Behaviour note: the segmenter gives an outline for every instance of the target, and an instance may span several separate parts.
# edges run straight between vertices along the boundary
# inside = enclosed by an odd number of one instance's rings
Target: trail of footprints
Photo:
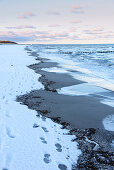
[[[51,163],[52,162],[51,155],[49,153],[45,153],[44,156],[43,161],[47,164]],[[6,127],[6,133],[8,137],[12,139],[16,137],[12,130],[10,128]],[[55,143],[55,151],[60,152],[62,152],[62,147],[59,143]],[[61,170],[67,170],[67,166],[63,164],[59,164],[58,167]],[[46,145],[47,143],[48,145],[48,141],[46,141],[46,139],[44,137],[40,137],[41,142]],[[43,126],[41,127],[44,132],[44,133],[48,133],[49,132],[47,128]],[[41,118],[44,123],[46,121],[46,117],[44,116],[40,116],[37,118]],[[23,85],[20,81],[18,84],[18,89],[22,89]],[[5,95],[1,98],[3,98],[4,101],[5,99],[5,103],[7,106],[8,102],[8,98],[7,100]],[[12,96],[12,94],[15,89],[11,88],[13,89],[9,89],[9,95]],[[5,116],[9,118],[10,118],[10,113],[6,110]],[[9,83],[13,84],[13,80],[15,79],[14,76],[11,76],[11,79]],[[35,83],[34,82],[34,77],[32,77],[33,85],[32,87],[31,85],[31,88],[32,90]],[[33,128],[35,128],[39,127],[36,123],[35,125],[34,123]],[[6,161],[7,163],[5,164],[9,164],[8,162],[9,158],[6,156],[7,161]],[[27,78],[26,80],[23,76],[22,79],[23,80],[26,82],[27,82]],[[52,126],[53,129],[55,126],[55,132],[57,133],[56,126],[55,124],[53,128]],[[57,138],[58,142],[60,141],[59,137]],[[66,159],[69,159],[69,156],[67,156]],[[15,72],[15,77],[17,77],[16,73]],[[58,134],[60,134],[59,131]],[[19,76],[19,73],[18,74]],[[11,160],[11,157],[10,158]]]
[[[53,160],[51,159],[51,155],[49,153],[45,153],[44,156],[43,161],[47,164],[51,163]],[[55,143],[55,151],[59,152],[60,154],[62,151],[62,147],[60,143]],[[59,164],[58,167],[58,169],[63,170],[67,170],[68,169],[66,165],[62,164]],[[48,141],[44,138],[46,137],[41,136],[43,137],[40,137],[41,142],[46,145],[47,143],[48,145]],[[44,132],[44,133],[48,134],[49,132],[49,130],[45,127],[43,126],[41,127]],[[41,120],[45,122],[47,118],[43,116],[39,115],[37,117],[41,119],[43,119]],[[56,127],[56,125],[55,125],[50,128],[54,128],[54,131],[59,134],[61,133],[57,132]],[[37,123],[34,123],[33,128],[35,125],[36,128],[41,126],[37,125]],[[59,137],[57,137],[58,142],[61,141]],[[68,160],[70,157],[68,154],[66,158]],[[65,148],[68,149],[70,148]]]
[[[44,156],[43,161],[47,164],[51,163],[53,160],[51,159],[51,155],[49,153],[45,153]],[[55,151],[60,152],[62,152],[62,147],[60,143],[55,143]],[[58,169],[63,170],[68,170],[67,166],[63,164],[59,164],[58,167]],[[46,140],[44,137],[40,137],[41,142],[44,144],[48,144],[48,140],[47,142]],[[47,133],[50,131],[45,127],[41,127],[44,132]],[[40,116],[38,117],[42,119],[42,121],[46,121],[46,117],[38,115]],[[68,160],[70,157],[68,154],[66,158]],[[61,141],[59,137],[57,138],[58,142]],[[53,128],[52,126],[53,129],[55,127],[56,128],[56,126],[55,124]],[[57,132],[57,130],[55,129],[54,131]],[[58,134],[60,134],[59,131]],[[70,148],[65,148],[68,149]]]

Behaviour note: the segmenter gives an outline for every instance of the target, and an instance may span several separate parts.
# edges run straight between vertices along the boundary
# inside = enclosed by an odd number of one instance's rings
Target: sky
[[[114,0],[0,0],[0,40],[8,40],[26,44],[30,43],[35,44],[35,43],[40,44],[105,44],[114,43]]]

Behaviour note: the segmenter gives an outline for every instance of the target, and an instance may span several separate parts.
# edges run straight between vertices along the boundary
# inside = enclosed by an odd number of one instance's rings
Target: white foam
[[[84,95],[95,94],[103,92],[107,92],[107,90],[101,88],[88,83],[82,83],[84,84],[75,85],[67,87],[64,87],[59,90],[58,91],[59,94],[70,95],[76,96],[75,95],[77,96],[78,95]]]
[[[104,88],[108,90],[114,91],[114,84],[103,79],[104,78],[100,78],[90,75],[83,75],[78,73],[78,74],[71,73],[71,75],[76,79],[80,79],[78,80],[84,81],[89,83],[93,83],[93,85],[100,86],[98,87]]]
[[[65,69],[67,70],[76,71],[88,74],[91,74],[91,71],[90,70],[76,65],[78,63],[74,63],[74,61],[72,65],[70,60],[68,60],[68,64],[66,63],[66,59],[64,63],[65,64],[60,64],[60,66],[61,66]]]
[[[104,128],[109,131],[114,131],[114,115],[110,115],[106,117],[103,121]]]
[[[100,102],[107,105],[108,105],[112,107],[114,107],[114,99],[105,99]]]
[[[60,66],[65,70],[69,71],[69,75],[70,74],[75,77],[74,78],[88,82],[93,82],[94,80],[95,85],[100,87],[105,88],[109,90],[114,91],[114,73],[113,75],[114,69],[114,53],[110,53],[110,46],[108,45],[100,46],[102,45],[93,45],[95,46],[87,45],[70,45],[56,46],[55,44],[54,48],[54,52],[53,50],[49,50],[48,56],[47,53],[47,49],[45,52],[45,46],[41,47],[44,49],[39,53],[42,58],[42,56],[51,60],[52,61],[59,63]],[[65,54],[65,52],[72,52],[72,56],[71,54]],[[37,45],[35,50],[39,50]],[[107,51],[105,52],[109,51],[109,53],[101,53]],[[77,72],[83,73],[78,75],[79,74]],[[30,47],[33,48],[34,48],[34,46]],[[63,52],[64,53],[59,53],[59,52]]]
[[[57,67],[52,67],[50,68],[45,68],[41,69],[47,72],[51,72],[60,73],[67,73],[69,72],[61,68]]]

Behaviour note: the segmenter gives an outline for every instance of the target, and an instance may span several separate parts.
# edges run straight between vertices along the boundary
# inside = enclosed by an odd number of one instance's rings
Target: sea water
[[[98,44],[94,45],[90,44],[78,45],[64,45],[60,44],[62,45],[32,45],[31,48],[36,51],[39,55],[41,57],[50,59],[50,61],[55,62],[57,62],[59,67],[46,68],[42,70],[44,70],[50,72],[54,72],[62,74],[64,73],[69,74],[74,78],[77,79],[81,80],[84,82],[82,84],[65,87],[58,89],[58,93],[60,94],[77,96],[84,95],[95,95],[101,98],[100,102],[110,107],[114,107],[114,44]],[[106,129],[113,131],[114,131],[114,116],[110,115],[111,119],[106,118],[106,122],[104,117],[104,119],[103,123]],[[111,125],[107,129],[107,124],[110,124],[111,121]],[[110,120],[110,122],[106,124],[107,120]],[[113,127],[113,128],[110,129],[110,127]]]

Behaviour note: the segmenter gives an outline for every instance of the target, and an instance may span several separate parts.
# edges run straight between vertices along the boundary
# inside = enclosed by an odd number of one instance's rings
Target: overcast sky
[[[4,40],[8,40],[15,41],[21,43],[57,43],[61,44],[64,43],[68,44],[93,43],[91,44],[98,43],[114,43],[114,0],[0,0],[0,39]]]

